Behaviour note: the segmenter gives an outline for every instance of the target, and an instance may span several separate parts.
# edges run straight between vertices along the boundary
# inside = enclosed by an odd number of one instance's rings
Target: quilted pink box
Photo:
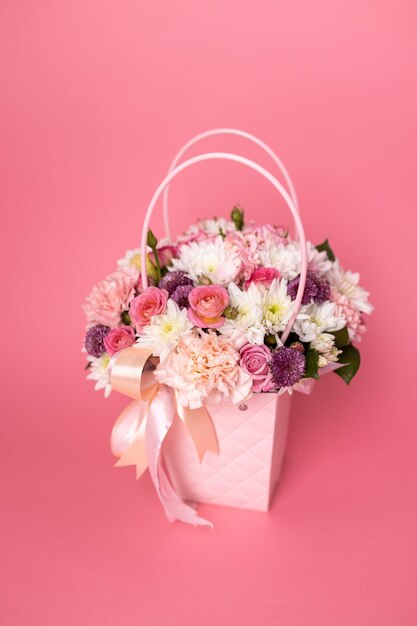
[[[227,403],[208,407],[218,436],[219,454],[208,451],[200,463],[193,441],[181,420],[176,419],[165,440],[163,448],[163,460],[171,482],[175,490],[182,499],[189,502],[207,503],[261,511],[268,511],[274,491],[280,475],[285,449],[290,403],[292,397],[288,394],[264,393],[255,395],[244,404],[234,405]]]

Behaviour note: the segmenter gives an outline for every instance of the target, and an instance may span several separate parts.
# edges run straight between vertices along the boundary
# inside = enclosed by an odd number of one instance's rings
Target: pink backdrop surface
[[[57,626],[280,624],[287,626],[411,626],[417,623],[417,470],[415,233],[416,229],[417,3],[408,0],[287,2],[101,0],[17,2],[1,3],[0,50],[2,96],[0,102],[2,310],[1,521],[1,622],[10,626]],[[240,127],[268,141],[284,159],[295,181],[308,238],[317,243],[328,237],[345,266],[359,270],[376,308],[362,346],[363,369],[349,389],[334,375],[323,380],[310,398],[299,396],[294,401],[285,466],[276,499],[269,514],[203,507],[201,512],[215,522],[215,532],[167,523],[147,475],[136,484],[133,469],[114,469],[109,446],[110,427],[126,400],[115,395],[106,402],[84,377],[82,302],[93,284],[110,272],[126,249],[137,246],[145,208],[176,150],[194,133],[222,125]],[[198,165],[173,184],[171,206],[177,232],[198,216],[227,213],[236,201],[258,220],[289,221],[283,204],[263,180],[232,163]],[[260,152],[235,140],[207,142],[206,148],[237,149],[269,166]],[[154,231],[163,234],[159,213]]]

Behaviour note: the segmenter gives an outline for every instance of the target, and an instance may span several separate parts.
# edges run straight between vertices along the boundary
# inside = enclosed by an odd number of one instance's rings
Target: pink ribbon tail
[[[169,521],[178,520],[196,526],[206,526],[213,527],[211,522],[198,516],[197,511],[191,506],[182,501],[172,486],[162,465],[161,452],[164,440],[173,423],[177,410],[173,391],[162,385],[149,407],[147,418],[145,438],[146,452],[150,474],[156,490]]]

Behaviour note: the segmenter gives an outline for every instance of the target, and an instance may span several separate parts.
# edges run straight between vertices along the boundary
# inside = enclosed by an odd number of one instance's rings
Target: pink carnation
[[[252,387],[252,391],[257,392],[265,392],[269,391],[275,387],[269,365],[271,361],[271,352],[268,347],[263,344],[259,345],[246,344],[240,351],[240,365],[251,377],[253,382]]]
[[[197,286],[191,291],[188,297],[190,307],[188,310],[188,318],[193,324],[201,328],[218,328],[223,325],[224,321],[222,315],[229,302],[229,298],[227,290],[223,287],[219,285],[209,285],[205,286]]]
[[[240,277],[246,279],[248,278],[259,264],[258,245],[256,240],[252,233],[247,234],[240,231],[233,231],[228,233],[225,240],[228,245],[238,251],[241,261]]]
[[[150,323],[152,316],[159,315],[165,312],[169,294],[166,290],[151,286],[146,289],[139,295],[132,300],[129,311],[130,317],[138,332],[141,332],[143,327]]]
[[[267,288],[269,288],[275,278],[280,278],[281,274],[277,269],[273,268],[266,268],[262,267],[254,270],[245,283],[245,289],[249,289],[248,288],[252,282],[257,283],[261,283]]]
[[[88,297],[84,306],[84,310],[86,315],[88,325],[102,324],[114,328],[120,324],[122,312],[128,309],[129,304],[134,297],[135,290],[134,290],[137,280],[138,272],[132,269],[127,269],[114,272],[93,288],[92,292]]]
[[[174,388],[177,392],[178,401],[181,405],[196,409],[204,404],[219,404],[223,399],[230,398],[233,403],[238,403],[244,400],[249,396],[252,383],[252,377],[239,366],[240,353],[232,347],[226,337],[220,336],[211,330],[207,332],[197,331],[183,337],[176,349],[170,352],[166,359],[160,362],[156,370],[155,374],[159,382]]]
[[[267,225],[251,227],[244,229],[244,235],[254,238],[258,246],[266,246],[277,245],[281,243],[287,244],[289,242],[288,235],[288,230],[281,226],[273,226],[267,223]]]
[[[135,341],[135,334],[134,329],[130,326],[124,326],[112,329],[104,339],[104,345],[107,353],[111,356],[120,351],[133,345]]]
[[[334,313],[335,317],[340,317],[345,318],[350,340],[358,342],[361,341],[361,335],[366,331],[366,327],[363,321],[363,318],[359,310],[353,306],[348,298],[332,287],[330,297],[332,301],[336,303],[336,307]]]

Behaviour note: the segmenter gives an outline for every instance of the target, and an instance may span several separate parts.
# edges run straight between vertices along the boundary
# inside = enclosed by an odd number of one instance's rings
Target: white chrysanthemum
[[[135,249],[127,251],[124,257],[117,262],[118,267],[123,268],[127,268],[132,267],[140,271],[141,262],[140,261],[140,248]]]
[[[335,338],[333,334],[323,332],[325,333],[319,333],[311,342],[310,347],[318,351],[319,355],[318,362],[318,367],[321,368],[327,365],[331,362],[336,362],[341,351],[336,348],[334,344],[335,342]]]
[[[205,240],[198,242],[191,242],[190,244],[181,246],[178,259],[173,259],[173,269],[180,270],[186,273],[194,282],[198,282],[200,276],[204,276],[209,278],[213,283],[223,285],[227,284],[234,280],[240,270],[241,263],[241,259],[237,250],[227,245],[221,237],[217,237],[213,240]]]
[[[294,324],[294,330],[299,336],[301,341],[308,342],[315,341],[319,334],[339,330],[346,325],[346,320],[335,315],[336,304],[332,302],[326,302],[322,304],[314,304],[301,308],[301,314]]]
[[[294,304],[287,292],[287,282],[283,280],[274,279],[269,289],[264,289],[263,300],[263,323],[270,333],[276,334],[278,332],[284,330],[294,311]]]
[[[311,342],[311,348],[316,350],[320,353],[325,353],[331,350],[334,346],[335,338],[333,334],[323,332],[318,334]]]
[[[351,304],[361,312],[369,314],[373,311],[373,307],[368,301],[369,293],[359,286],[360,273],[354,273],[350,271],[345,271],[341,268],[338,259],[333,265],[332,269],[328,272],[326,276],[332,287],[349,300]]]
[[[264,338],[265,330],[262,324],[263,312],[262,296],[261,292],[253,282],[245,292],[241,290],[232,282],[228,288],[230,305],[237,310],[237,316],[233,319],[226,319],[224,325],[219,328],[220,333],[229,336],[236,336],[236,330],[242,331],[246,336],[249,343],[262,345]]]
[[[96,381],[95,390],[104,389],[104,394],[106,398],[110,395],[112,387],[111,386],[108,368],[110,362],[110,358],[107,354],[103,354],[99,359],[88,354],[87,358],[90,363],[88,371],[87,379]]]
[[[223,235],[231,231],[235,231],[236,229],[235,224],[231,221],[227,220],[224,218],[216,218],[212,219],[206,219],[200,220],[195,224],[191,225],[184,234],[178,237],[178,242],[185,241],[198,237],[199,234],[204,233],[209,237],[220,235]]]
[[[135,248],[127,251],[125,255],[122,259],[118,260],[117,264],[119,268],[128,268],[132,267],[140,272],[141,266],[141,252],[140,248]],[[166,238],[158,241],[157,245],[157,249],[159,249],[170,245],[170,241]],[[152,249],[147,245],[147,253],[152,253]]]
[[[332,263],[329,259],[326,251],[319,251],[312,243],[308,241],[307,244],[307,254],[308,268],[314,271],[318,271],[322,273],[325,273],[331,269]]]
[[[292,242],[287,244],[274,244],[263,247],[259,250],[259,257],[261,266],[274,268],[278,270],[283,278],[290,280],[299,275],[301,271],[301,257],[299,245],[297,242]]]
[[[334,345],[328,352],[323,353],[319,354],[318,363],[318,367],[320,368],[324,367],[330,363],[333,362],[337,362],[338,360],[338,356],[342,351],[337,349]]]
[[[236,230],[235,224],[231,221],[224,218],[215,218],[211,219],[198,220],[197,225],[198,229],[202,230],[210,235],[218,235],[227,233],[227,232]]]
[[[153,356],[158,356],[163,360],[178,343],[182,336],[189,334],[192,331],[193,327],[187,316],[187,309],[180,309],[174,300],[169,299],[167,305],[166,313],[152,317],[151,322],[145,326],[135,345],[148,348],[153,350]]]

